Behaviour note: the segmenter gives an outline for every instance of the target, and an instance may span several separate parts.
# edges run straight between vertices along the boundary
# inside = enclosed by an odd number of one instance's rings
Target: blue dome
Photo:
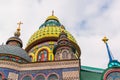
[[[4,45],[0,45],[0,54],[8,54],[12,55],[17,56],[26,60],[29,62],[31,61],[31,60],[27,53],[24,49],[21,48],[16,46]]]

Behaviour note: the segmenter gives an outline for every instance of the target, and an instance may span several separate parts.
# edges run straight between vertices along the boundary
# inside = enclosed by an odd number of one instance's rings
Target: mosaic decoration
[[[68,80],[72,79],[75,77],[76,80],[79,80],[80,62],[79,58],[81,53],[80,54],[80,49],[76,41],[72,35],[67,31],[63,25],[61,25],[61,24],[56,16],[55,17],[53,12],[52,16],[49,16],[46,20],[39,28],[39,30],[34,33],[29,40],[26,48],[25,49],[25,50],[22,48],[23,44],[21,39],[19,38],[21,33],[20,32],[20,25],[24,23],[20,22],[19,21],[17,31],[15,32],[14,37],[11,37],[7,40],[6,45],[0,45],[0,80],[64,80],[64,78]],[[62,32],[66,33],[59,39],[59,38],[62,33]],[[75,56],[76,53],[78,53],[79,54]],[[62,37],[66,39],[61,39]],[[65,75],[69,73],[69,77],[68,75]],[[54,52],[55,49],[55,54]],[[59,44],[60,42],[60,46]],[[64,47],[63,45],[64,43]],[[57,45],[57,49],[56,47]]]

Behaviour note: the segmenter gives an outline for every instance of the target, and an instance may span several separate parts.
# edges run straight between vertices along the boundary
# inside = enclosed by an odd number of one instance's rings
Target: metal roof
[[[31,60],[27,53],[24,49],[21,48],[16,46],[4,45],[0,45],[0,54],[9,54],[13,55],[18,56],[30,62]]]

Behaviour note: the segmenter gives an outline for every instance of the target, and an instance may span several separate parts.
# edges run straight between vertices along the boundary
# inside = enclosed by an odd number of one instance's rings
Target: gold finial
[[[18,25],[17,31],[20,31],[20,25],[23,24],[21,21],[17,23]]]
[[[52,16],[54,16],[54,10],[52,10]]]
[[[109,40],[106,36],[101,40],[105,43],[107,43],[108,39]]]
[[[21,21],[17,23],[18,25],[17,31],[14,33],[14,36],[19,37],[20,35],[20,25],[23,24]]]

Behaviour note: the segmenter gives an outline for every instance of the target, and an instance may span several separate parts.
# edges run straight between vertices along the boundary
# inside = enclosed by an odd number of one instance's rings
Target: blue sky
[[[82,54],[81,57],[82,65],[102,68],[106,68],[107,66],[108,61],[108,57],[105,45],[101,40],[106,35],[109,39],[109,45],[114,57],[120,61],[120,42],[119,44],[120,38],[120,30],[119,32],[120,24],[120,0],[0,0],[0,41],[2,45],[3,41],[5,43],[8,38],[12,36],[16,30],[17,24],[17,22],[21,21],[23,22],[21,34],[21,39],[22,39],[24,43],[24,48],[27,43],[27,42],[30,37],[39,27],[51,13],[52,9],[53,10],[55,11],[55,15],[59,18],[60,22],[64,25],[69,32],[71,32],[77,41],[81,49]]]

